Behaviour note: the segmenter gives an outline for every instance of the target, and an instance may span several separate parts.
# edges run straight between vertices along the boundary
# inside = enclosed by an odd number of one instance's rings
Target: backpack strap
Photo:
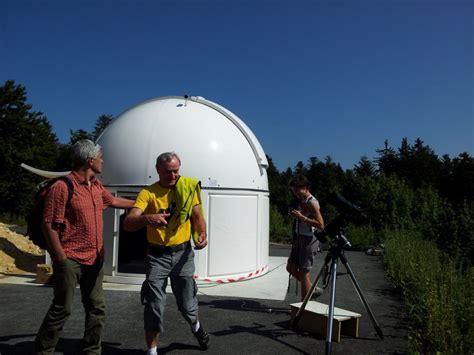
[[[66,205],[66,208],[68,208],[73,195],[74,189],[74,188],[73,184],[71,180],[65,176],[62,176],[57,178],[57,181],[60,180],[65,182],[68,189],[68,197]]]

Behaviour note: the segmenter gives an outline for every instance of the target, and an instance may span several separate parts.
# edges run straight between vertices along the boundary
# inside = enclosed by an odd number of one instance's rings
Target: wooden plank
[[[324,337],[326,337],[329,306],[325,304],[309,300],[298,323],[298,328],[305,331]],[[356,337],[358,336],[360,314],[339,308],[334,307],[334,316],[332,337],[332,341],[339,342],[341,334]],[[291,319],[293,320],[301,306],[302,302],[290,304],[291,310]]]
[[[311,312],[304,310],[298,323],[298,328],[302,330],[319,336],[326,339],[327,331],[327,323],[328,317],[323,315]],[[334,320],[333,325],[332,337],[332,341],[339,342],[341,334],[341,322],[337,320]],[[297,313],[299,308],[291,307],[291,319],[293,320]]]
[[[36,283],[45,284],[46,284],[50,283],[53,272],[52,266],[48,264],[37,264],[36,271]]]
[[[341,333],[343,335],[355,337],[358,337],[360,316],[359,318],[352,318],[342,322]]]

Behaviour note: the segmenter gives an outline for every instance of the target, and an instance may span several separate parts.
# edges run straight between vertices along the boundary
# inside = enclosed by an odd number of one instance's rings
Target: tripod
[[[329,310],[327,324],[326,341],[325,354],[330,354],[332,346],[332,336],[334,316],[334,312],[336,288],[337,265],[339,258],[347,270],[347,271],[355,288],[367,311],[377,334],[383,340],[383,333],[375,318],[371,309],[364,296],[360,287],[344,254],[344,248],[351,245],[340,229],[335,237],[325,258],[324,264],[318,273],[309,291],[304,299],[302,304],[292,321],[290,325],[291,329],[296,329],[300,320],[304,310],[314,291],[319,280],[323,274],[328,272],[328,265],[330,264],[329,278],[330,286],[330,297]]]

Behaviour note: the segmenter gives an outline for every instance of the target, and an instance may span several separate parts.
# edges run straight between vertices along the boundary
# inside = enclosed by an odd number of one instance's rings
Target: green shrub
[[[13,224],[21,226],[26,226],[26,221],[24,217],[21,217],[8,214],[0,214],[0,222],[7,224]]]
[[[270,207],[270,241],[277,243],[291,243],[291,228],[292,222],[290,218],[282,215],[278,210],[276,206],[272,205]]]
[[[411,348],[415,352],[438,352],[458,354],[469,353],[474,350],[473,344],[474,320],[473,311],[474,289],[474,273],[472,267],[463,270],[456,261],[450,259],[436,247],[435,242],[423,240],[420,234],[416,232],[398,231],[385,231],[385,261],[389,277],[400,287],[403,292],[412,324],[410,339]]]
[[[365,226],[357,226],[349,225],[346,229],[346,236],[352,244],[352,249],[360,250],[364,250],[370,247],[373,247],[380,243],[376,233],[372,227],[367,225]]]

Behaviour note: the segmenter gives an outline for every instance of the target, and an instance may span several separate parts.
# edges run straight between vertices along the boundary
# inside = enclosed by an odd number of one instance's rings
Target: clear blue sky
[[[10,78],[26,87],[33,110],[44,112],[61,142],[68,142],[70,129],[92,130],[96,119],[103,114],[118,115],[131,106],[154,97],[186,94],[202,96],[225,107],[237,115],[251,128],[279,170],[283,170],[313,156],[322,160],[329,155],[344,168],[352,168],[363,155],[373,159],[387,138],[391,147],[398,148],[404,136],[412,143],[419,137],[439,155],[449,154],[452,158],[465,151],[473,155],[474,135],[473,130],[474,74],[473,70],[474,2],[457,0],[382,0],[272,1],[216,0],[160,1],[126,0],[94,1],[2,0],[0,7],[0,85]]]

